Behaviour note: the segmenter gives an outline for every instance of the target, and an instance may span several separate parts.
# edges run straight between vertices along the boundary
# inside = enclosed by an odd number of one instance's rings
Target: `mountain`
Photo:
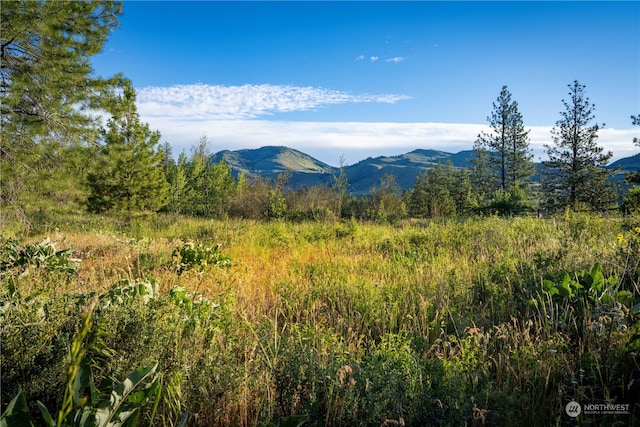
[[[368,158],[350,166],[344,167],[353,194],[367,194],[372,187],[376,186],[385,175],[394,175],[397,183],[401,189],[408,189],[413,188],[416,178],[420,173],[429,170],[433,165],[451,160],[455,167],[466,167],[468,159],[473,155],[473,151],[466,151],[454,154],[436,150],[428,150],[419,149],[397,156],[382,156],[374,158]]]
[[[607,166],[609,169],[613,169],[618,168],[618,170],[615,174],[612,179],[615,182],[624,182],[626,177],[625,175],[630,172],[636,172],[640,170],[640,153],[629,157],[620,159]]]
[[[259,177],[272,179],[283,172],[290,173],[289,186],[293,188],[323,184],[331,184],[335,176],[339,175],[339,169],[322,162],[300,151],[282,146],[267,146],[256,149],[245,149],[233,151],[223,150],[211,156],[211,161],[216,162],[223,160],[231,166],[234,177],[241,173],[249,177]],[[397,183],[401,189],[409,189],[414,186],[417,175],[437,164],[449,161],[456,167],[468,167],[474,155],[472,150],[461,151],[457,153],[450,153],[438,150],[418,149],[405,154],[394,156],[381,156],[374,158],[370,157],[352,165],[345,166],[344,171],[347,176],[351,193],[357,195],[367,194],[372,188],[380,183],[381,178],[388,174],[394,175]],[[624,179],[624,172],[640,170],[640,154],[621,159],[611,164],[610,168],[621,167],[614,180]],[[538,170],[542,166],[537,164]]]
[[[640,153],[629,157],[620,159],[612,163],[608,168],[620,168],[618,173],[634,172],[640,170]]]
[[[278,175],[286,172],[291,174],[289,183],[292,187],[311,186],[329,182],[333,179],[333,175],[337,173],[337,169],[297,150],[281,146],[267,146],[256,149],[245,149],[234,151],[227,150],[221,151],[211,156],[211,162],[218,162],[222,159],[231,166],[233,175],[237,177],[240,172],[249,177],[274,178]]]

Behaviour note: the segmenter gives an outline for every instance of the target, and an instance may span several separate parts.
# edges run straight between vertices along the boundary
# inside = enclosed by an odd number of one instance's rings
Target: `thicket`
[[[63,406],[69,356],[92,306],[91,323],[81,341],[95,389],[82,389],[89,402],[102,402],[106,393],[139,369],[156,366],[146,400],[141,399],[138,425],[175,425],[187,415],[189,425],[268,425],[290,415],[308,415],[308,425],[518,425],[525,419],[534,426],[570,422],[565,410],[566,402],[630,404],[629,414],[580,416],[577,421],[586,425],[637,424],[640,420],[640,358],[640,223],[637,218],[617,219],[569,212],[550,219],[489,217],[482,219],[407,222],[394,226],[352,221],[334,223],[231,220],[219,221],[160,215],[116,224],[116,219],[93,216],[67,219],[68,225],[22,242],[4,237],[1,249],[0,310],[2,329],[2,412],[20,389],[33,419],[41,420],[36,401],[52,412]],[[77,413],[90,413],[94,406],[71,406]]]

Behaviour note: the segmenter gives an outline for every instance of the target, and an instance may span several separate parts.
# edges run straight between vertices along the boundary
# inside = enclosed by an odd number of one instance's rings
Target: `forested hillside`
[[[317,185],[329,184],[340,171],[339,167],[333,167],[297,150],[286,147],[279,146],[254,149],[245,149],[234,151],[225,150],[212,155],[210,159],[215,163],[222,160],[230,166],[233,176],[237,178],[242,174],[248,177],[274,179],[280,174],[288,176],[287,187],[291,189]],[[401,155],[372,157],[350,164],[342,165],[349,184],[348,193],[355,195],[367,195],[374,186],[386,175],[393,175],[401,190],[411,190],[414,186],[418,175],[427,171],[439,164],[445,164],[450,161],[456,168],[470,168],[476,153],[472,149],[453,153],[436,150],[417,149]],[[606,167],[616,173],[610,179],[617,183],[625,182],[625,174],[640,171],[640,154],[625,158],[619,159]],[[540,171],[545,167],[542,163],[534,163],[537,172],[530,179],[535,182],[540,180]]]

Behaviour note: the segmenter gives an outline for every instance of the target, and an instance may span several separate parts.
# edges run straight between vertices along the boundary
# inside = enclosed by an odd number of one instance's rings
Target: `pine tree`
[[[409,197],[409,210],[412,217],[448,217],[464,214],[469,209],[471,197],[471,185],[468,172],[464,169],[458,169],[453,166],[452,161],[442,164],[438,164],[425,173],[419,175]]]
[[[220,217],[226,215],[230,208],[230,199],[236,189],[235,181],[231,172],[231,167],[222,160],[216,163],[211,162],[211,156],[208,149],[208,140],[206,136],[202,136],[197,146],[192,148],[191,158],[185,163],[186,181],[183,200],[181,204],[183,212],[191,215]]]
[[[622,208],[626,212],[633,213],[636,215],[640,215],[640,171],[630,172],[625,174],[625,181],[630,184],[632,184],[632,187],[628,189],[623,200]],[[640,126],[640,114],[631,117],[632,125],[636,126]],[[633,137],[633,143],[640,146],[640,137]]]
[[[184,212],[193,215],[201,216],[210,214],[210,210],[208,188],[206,184],[206,175],[205,171],[207,166],[209,155],[206,136],[204,136],[200,139],[199,146],[191,148],[191,155],[186,169],[187,187],[185,192],[184,207]]]
[[[546,145],[549,160],[542,163],[547,167],[543,177],[542,187],[545,199],[544,203],[547,208],[553,209],[569,207],[575,210],[585,207],[595,210],[607,209],[615,200],[616,196],[612,186],[606,181],[613,173],[605,168],[613,153],[605,151],[595,143],[600,125],[590,124],[595,117],[594,112],[595,107],[585,95],[585,86],[576,81],[569,85],[569,101],[562,100],[566,110],[561,113],[561,118],[551,132],[554,145]]]
[[[640,170],[635,172],[628,172],[625,176],[626,181],[630,183],[640,184]],[[636,126],[640,126],[640,114],[635,116],[631,116],[632,125]],[[640,147],[640,137],[633,137],[633,143]]]
[[[88,186],[91,193],[88,199],[88,209],[96,212],[115,211],[157,211],[165,205],[168,189],[168,185],[163,169],[164,157],[163,152],[158,146],[160,135],[158,131],[151,131],[148,125],[140,122],[135,103],[135,92],[130,83],[126,81],[122,96],[116,97],[109,105],[112,116],[108,121],[106,129],[102,130],[103,143],[98,150],[96,163],[88,176]]]
[[[488,150],[482,146],[476,145],[474,148],[474,156],[468,160],[471,165],[470,176],[471,184],[473,191],[474,203],[477,205],[483,205],[487,203],[496,192],[495,181],[491,167],[489,163],[489,157]]]
[[[178,214],[184,212],[184,204],[187,194],[187,177],[188,159],[185,153],[183,151],[179,156],[177,162],[173,161],[169,162],[165,168],[165,173],[169,186],[169,190],[166,211]]]
[[[86,110],[101,108],[101,100],[121,82],[121,76],[105,79],[94,76],[89,58],[100,52],[110,32],[118,25],[117,18],[121,12],[121,2],[109,1],[73,2],[51,1],[3,1],[0,7],[0,170],[0,208],[9,207],[14,214],[29,223],[32,215],[48,211],[56,204],[68,206],[78,197],[83,196],[82,189],[71,177],[77,177],[87,143],[92,143],[96,140],[98,125]]]
[[[513,186],[519,183],[521,185],[535,173],[529,148],[528,130],[524,128],[522,116],[519,111],[517,102],[513,101],[507,86],[503,86],[499,96],[493,104],[493,111],[487,119],[492,129],[491,133],[480,132],[474,146],[476,153],[476,172],[485,172],[485,167],[483,163],[486,158],[486,166],[492,171],[494,192],[498,190],[507,191]],[[474,181],[479,182],[485,181],[485,176],[481,179],[475,178]]]
[[[91,121],[84,109],[96,107],[105,91],[109,91],[119,81],[119,76],[110,80],[94,77],[89,58],[101,51],[111,30],[118,25],[117,18],[121,11],[121,2],[110,1],[72,2],[46,1],[5,1],[0,9],[2,28],[0,44],[0,92],[2,99],[0,119],[5,132],[15,132],[21,142],[31,141],[34,136],[43,136],[55,133],[61,136],[70,137],[85,130]]]

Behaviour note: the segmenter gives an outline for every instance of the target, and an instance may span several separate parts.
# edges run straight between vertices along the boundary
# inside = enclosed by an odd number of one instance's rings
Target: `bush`
[[[623,201],[623,206],[622,204],[623,211],[630,213],[634,215],[640,215],[640,186],[635,186],[629,189]]]
[[[196,269],[202,274],[208,267],[229,267],[231,261],[229,256],[220,252],[220,245],[210,247],[206,247],[199,244],[198,245],[188,242],[181,246],[174,249],[171,255],[172,259],[172,264],[178,274],[191,269]]]

